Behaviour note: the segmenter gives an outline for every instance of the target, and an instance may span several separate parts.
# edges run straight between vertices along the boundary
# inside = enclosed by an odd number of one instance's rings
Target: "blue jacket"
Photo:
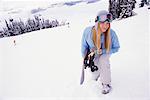
[[[85,57],[86,54],[88,49],[91,50],[92,48],[96,48],[95,47],[92,36],[93,36],[92,31],[92,26],[88,27],[84,30],[84,32],[82,38],[81,50],[82,56],[83,57]],[[111,28],[110,32],[111,36],[111,41],[110,52],[109,53],[111,54],[117,52],[120,47],[117,35],[116,36],[115,30],[114,32]],[[102,54],[106,54],[106,51],[104,43],[104,34],[102,34],[101,39],[102,50]]]

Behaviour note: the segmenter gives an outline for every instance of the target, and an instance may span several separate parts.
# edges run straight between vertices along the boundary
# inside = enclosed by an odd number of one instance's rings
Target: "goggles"
[[[96,17],[95,22],[110,22],[108,23],[112,22],[112,14],[108,13],[108,14],[101,15]]]

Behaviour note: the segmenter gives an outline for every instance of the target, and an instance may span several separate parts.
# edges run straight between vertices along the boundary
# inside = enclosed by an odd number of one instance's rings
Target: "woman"
[[[116,33],[111,29],[110,28],[110,22],[112,22],[112,15],[108,12],[104,10],[103,10],[98,13],[96,18],[95,21],[95,25],[90,27],[87,27],[84,31],[82,38],[82,44],[81,50],[83,59],[84,59],[86,55],[88,50],[90,50],[90,55],[89,53],[88,57],[95,55],[94,62],[94,63],[98,68],[98,70],[93,72],[92,71],[92,75],[95,81],[96,80],[97,80],[99,77],[103,87],[102,89],[102,93],[105,94],[109,93],[111,89],[111,74],[109,60],[111,54],[117,52],[120,47],[118,39]]]

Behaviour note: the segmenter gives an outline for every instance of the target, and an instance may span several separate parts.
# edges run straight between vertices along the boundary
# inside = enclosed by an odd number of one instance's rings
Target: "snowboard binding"
[[[98,70],[98,68],[94,63],[95,53],[92,57],[91,55],[88,59],[88,55],[91,53],[89,52],[87,52],[87,54],[84,60],[84,65],[86,70],[87,67],[92,69],[90,70],[93,72]]]

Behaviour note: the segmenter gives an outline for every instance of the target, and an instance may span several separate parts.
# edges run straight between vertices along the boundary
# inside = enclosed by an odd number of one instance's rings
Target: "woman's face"
[[[102,32],[106,32],[110,25],[110,23],[106,22],[100,22],[100,28]]]

